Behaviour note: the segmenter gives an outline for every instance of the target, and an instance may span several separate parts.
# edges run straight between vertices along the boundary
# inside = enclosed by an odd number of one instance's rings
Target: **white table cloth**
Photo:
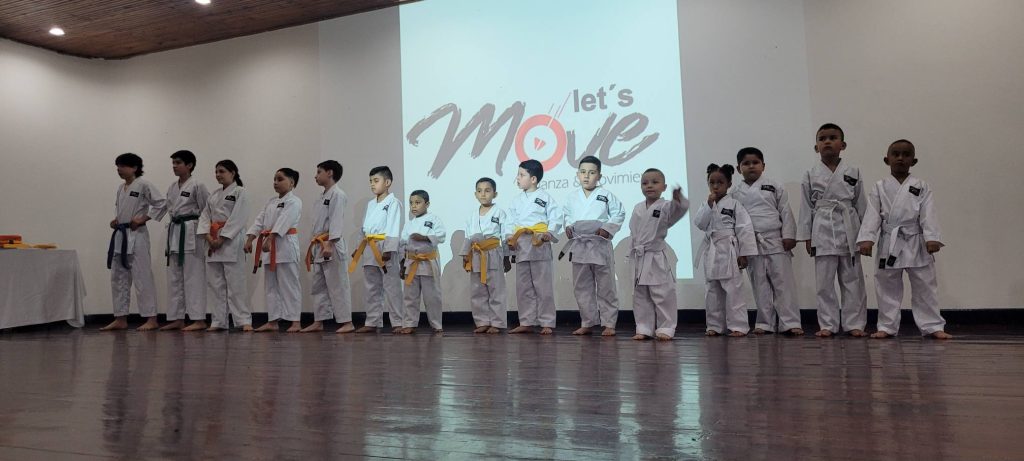
[[[9,249],[0,251],[0,329],[62,321],[67,321],[72,327],[82,327],[84,323],[84,298],[86,294],[85,286],[76,250]]]

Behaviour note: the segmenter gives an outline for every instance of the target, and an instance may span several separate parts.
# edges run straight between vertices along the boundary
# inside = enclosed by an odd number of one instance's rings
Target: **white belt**
[[[815,211],[827,211],[829,217],[833,240],[836,240],[835,228],[832,224],[832,216],[837,208],[842,212],[848,247],[851,255],[856,261],[857,249],[856,240],[858,229],[854,227],[852,216],[854,210],[841,201],[829,199],[820,199],[816,202]]]
[[[919,224],[912,223],[908,224],[894,226],[884,223],[882,229],[882,233],[889,236],[889,243],[886,256],[887,258],[895,256],[896,245],[899,235],[911,236],[921,234],[922,230]]]

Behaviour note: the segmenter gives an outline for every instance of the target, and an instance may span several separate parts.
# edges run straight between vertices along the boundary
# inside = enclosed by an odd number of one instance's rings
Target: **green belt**
[[[179,241],[177,257],[179,266],[184,265],[185,240],[187,227],[186,222],[191,221],[198,220],[200,216],[192,214],[194,215],[184,215],[171,218],[171,226],[179,225]],[[167,240],[167,247],[165,251],[165,255],[167,259],[167,266],[170,266],[170,256],[171,234],[172,230],[169,230]]]

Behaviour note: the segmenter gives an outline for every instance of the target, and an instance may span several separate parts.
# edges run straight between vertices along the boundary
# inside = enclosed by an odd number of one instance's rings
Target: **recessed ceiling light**
[[[49,31],[50,34],[56,36],[64,36],[65,34],[64,30],[59,27],[52,27]]]
[[[195,0],[196,2],[197,3],[203,5],[209,5],[211,2],[211,0]]]

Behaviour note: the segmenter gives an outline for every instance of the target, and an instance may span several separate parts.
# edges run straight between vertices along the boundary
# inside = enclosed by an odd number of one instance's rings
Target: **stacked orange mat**
[[[58,247],[54,244],[30,244],[24,243],[21,235],[11,234],[13,235],[0,235],[0,249],[55,249]]]

